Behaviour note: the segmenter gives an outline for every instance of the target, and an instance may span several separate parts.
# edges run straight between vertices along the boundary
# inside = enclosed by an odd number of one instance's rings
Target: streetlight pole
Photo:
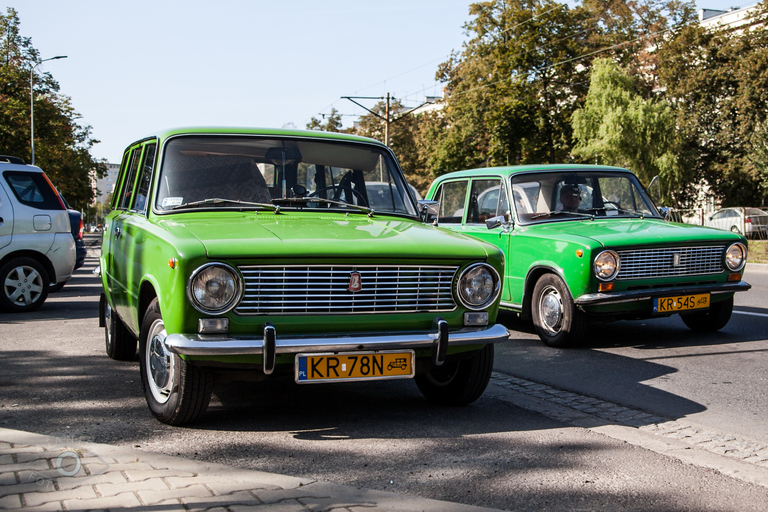
[[[67,56],[56,56],[51,58],[40,60],[30,68],[30,120],[31,142],[31,164],[34,165],[35,161],[34,132],[34,97],[33,82],[34,70],[41,64],[47,61],[67,58]]]

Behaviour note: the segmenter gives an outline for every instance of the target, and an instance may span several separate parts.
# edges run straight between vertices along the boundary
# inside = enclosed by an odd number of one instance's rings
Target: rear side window
[[[133,197],[135,182],[140,160],[142,147],[138,147],[132,150],[129,164],[121,192],[121,195],[117,204],[118,209],[128,210]]]
[[[156,149],[156,144],[148,144],[145,148],[144,155],[142,162],[141,171],[136,192],[136,197],[132,209],[142,213],[146,212],[147,203],[146,199],[147,199],[154,162]]]
[[[17,200],[24,205],[43,210],[63,210],[64,208],[57,194],[50,183],[42,173],[34,173],[19,171],[6,171],[3,174],[5,180],[14,194]]]

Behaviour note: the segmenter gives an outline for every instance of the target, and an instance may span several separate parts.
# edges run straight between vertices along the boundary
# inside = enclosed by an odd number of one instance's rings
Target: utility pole
[[[404,113],[396,119],[391,119],[390,108],[391,110],[391,97],[389,91],[385,97],[360,97],[342,96],[341,99],[348,99],[374,116],[384,121],[385,125],[384,134],[384,142],[386,146],[389,146],[390,139],[389,136],[390,123],[394,123],[403,118],[408,114],[426,104],[427,102],[423,103],[418,107],[412,109]],[[384,117],[358,102],[355,99],[369,99],[386,100],[385,117]]]
[[[34,71],[41,63],[49,61],[67,58],[67,56],[56,56],[38,61],[31,66],[30,71],[30,135],[31,157],[31,165],[35,165],[34,127],[34,96],[33,83]]]
[[[385,142],[384,140],[385,145],[389,147],[389,136],[390,114],[390,94],[391,93],[387,92],[386,99],[386,104],[385,135]]]

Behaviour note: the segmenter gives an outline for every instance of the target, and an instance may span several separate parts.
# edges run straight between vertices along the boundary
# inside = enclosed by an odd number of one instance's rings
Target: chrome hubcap
[[[167,335],[162,320],[157,320],[153,324],[148,335],[148,339],[146,353],[146,362],[148,382],[153,397],[160,403],[165,403],[169,399],[173,381],[174,367],[172,359],[172,355],[167,349],[164,342]]]
[[[542,294],[539,305],[539,316],[542,324],[552,333],[556,333],[560,331],[563,315],[563,310],[562,299],[556,289],[552,288],[547,288]]]

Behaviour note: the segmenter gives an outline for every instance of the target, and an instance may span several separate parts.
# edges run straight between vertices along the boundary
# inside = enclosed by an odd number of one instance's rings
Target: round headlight
[[[727,250],[725,254],[725,264],[730,271],[737,271],[742,269],[746,263],[747,249],[742,243],[733,243]]]
[[[230,267],[220,264],[213,263],[202,266],[195,271],[190,279],[188,290],[191,301],[194,307],[205,314],[223,314],[235,306],[240,290],[240,283],[237,273]]]
[[[500,288],[500,282],[498,274],[492,266],[485,264],[476,264],[466,268],[457,281],[458,295],[463,305],[469,309],[478,310],[488,307],[498,296]]]
[[[603,251],[596,256],[594,263],[594,271],[597,278],[604,281],[610,280],[614,278],[618,272],[620,261],[618,255],[612,251]]]

